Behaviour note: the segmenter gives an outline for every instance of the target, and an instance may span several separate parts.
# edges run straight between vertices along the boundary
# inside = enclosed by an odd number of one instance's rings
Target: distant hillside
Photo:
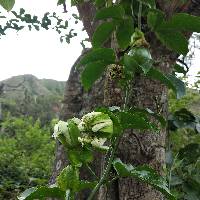
[[[25,75],[15,76],[10,78],[2,81],[0,81],[1,90],[0,95],[0,100],[4,117],[9,112],[12,116],[16,116],[25,115],[31,116],[36,119],[39,118],[43,120],[48,121],[52,119],[53,117],[57,116],[60,110],[61,100],[62,102],[64,92],[65,82],[58,81],[49,79],[38,79],[37,77],[27,74],[29,75]]]
[[[24,98],[24,94],[27,93],[32,96],[40,96],[63,95],[64,92],[65,82],[55,81],[57,80],[45,79],[39,79],[32,75],[21,75],[19,76],[15,76],[0,82],[0,84],[3,83],[5,84],[4,89],[3,97],[6,98],[22,99]],[[19,86],[16,88],[14,87]]]

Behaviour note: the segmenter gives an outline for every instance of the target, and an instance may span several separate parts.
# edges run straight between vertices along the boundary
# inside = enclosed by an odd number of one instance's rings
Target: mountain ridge
[[[40,119],[42,122],[44,124],[51,121],[54,118],[58,118],[62,104],[64,94],[65,82],[63,81],[58,81],[51,79],[40,79],[35,76],[31,74],[26,74],[24,75],[14,76],[4,80],[0,82],[0,121],[4,118],[9,114],[14,117],[24,116],[29,117],[33,117],[34,120]]]
[[[60,95],[58,96],[63,95],[64,91],[65,83],[64,81],[59,81],[51,79],[40,79],[35,76],[31,74],[27,74],[23,75],[13,76],[0,82],[0,84],[4,84],[3,92],[3,96],[6,98],[15,98],[19,99],[23,98],[25,92],[32,96],[41,96]]]

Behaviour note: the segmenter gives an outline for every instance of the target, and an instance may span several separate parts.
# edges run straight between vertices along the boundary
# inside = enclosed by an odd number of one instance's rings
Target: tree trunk
[[[124,94],[114,81],[109,77],[109,73],[96,82],[92,89],[88,93],[84,92],[80,82],[80,73],[75,69],[76,62],[72,69],[66,85],[64,100],[63,112],[60,117],[64,120],[73,117],[78,117],[89,111],[92,111],[95,107],[104,105],[109,106],[121,106],[123,102],[121,96]],[[148,131],[141,132],[133,131],[127,131],[121,140],[117,154],[117,156],[121,158],[123,162],[135,165],[147,164],[152,166],[154,168],[161,174],[163,173],[163,168],[165,160],[165,147],[166,129],[162,129],[159,134]],[[129,106],[148,108],[166,117],[167,115],[167,88],[156,81],[148,79],[137,73],[132,84]],[[97,198],[95,199],[102,200],[147,200],[151,199],[155,200],[159,200],[163,199],[162,195],[158,192],[154,190],[149,186],[134,179],[124,178],[120,178],[108,188],[101,188]],[[170,72],[170,66],[176,62],[177,55],[164,48],[155,38],[154,34],[150,33],[146,37],[151,47],[151,52],[154,59],[159,63],[157,67],[164,72]],[[91,3],[84,3],[77,8],[83,21],[84,26],[88,34],[90,39],[94,31],[97,24],[92,22],[95,10]],[[56,153],[56,157],[53,174],[50,183],[55,183],[55,178],[63,167],[67,165],[66,156],[62,147],[58,143]],[[199,10],[199,3],[196,1],[191,1],[183,10],[193,14],[200,15]],[[95,157],[94,167],[98,175],[102,172],[100,166],[102,162],[101,156],[98,153]],[[163,1],[157,1],[158,5],[164,11],[172,13],[178,9],[169,5],[163,4]],[[80,175],[84,178],[90,177],[87,171],[83,170]],[[87,192],[78,198],[82,200],[87,198],[88,193]]]

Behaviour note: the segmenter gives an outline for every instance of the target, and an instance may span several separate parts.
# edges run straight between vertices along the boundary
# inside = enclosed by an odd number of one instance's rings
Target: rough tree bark
[[[61,119],[67,119],[75,116],[79,116],[88,111],[91,111],[94,107],[102,105],[111,106],[116,105],[120,106],[122,103],[122,91],[117,87],[115,82],[109,77],[109,73],[98,81],[88,93],[85,93],[82,88],[80,81],[80,73],[75,70],[75,63],[71,71],[70,76],[67,82],[65,91],[63,111],[61,114]],[[117,154],[125,163],[130,163],[134,165],[144,164],[148,164],[155,168],[158,172],[162,174],[165,157],[165,145],[166,131],[164,128],[158,135],[151,132],[146,132],[140,133],[133,131],[126,132],[121,141],[119,147]],[[129,105],[148,108],[167,117],[167,88],[156,81],[150,80],[138,74],[134,79],[132,86],[132,96],[131,94]],[[95,199],[102,200],[150,200],[148,199],[158,200],[162,200],[162,195],[147,185],[139,182],[133,179],[119,179],[108,188],[101,188],[97,198]],[[154,33],[149,33],[146,37],[151,46],[151,51],[153,58],[160,64],[157,66],[161,71],[170,72],[170,68],[176,60],[178,55],[171,52],[162,46],[155,38]],[[158,0],[156,5],[169,15],[168,16],[177,11],[182,11],[194,14],[195,15],[200,15],[200,2],[192,0],[187,3],[184,7],[180,8],[177,3],[178,1],[174,0],[174,4],[168,4]],[[84,26],[91,40],[91,37],[97,24],[93,22],[93,17],[95,13],[95,8],[88,2],[78,6],[78,10]],[[67,165],[66,156],[62,147],[58,143],[56,153],[56,158],[53,172],[50,183],[54,182],[56,177],[62,168]],[[101,157],[97,154],[94,166],[96,168],[97,174],[100,174],[100,167]],[[87,192],[77,198],[82,200],[87,198]],[[89,177],[88,171],[82,171],[82,177]]]

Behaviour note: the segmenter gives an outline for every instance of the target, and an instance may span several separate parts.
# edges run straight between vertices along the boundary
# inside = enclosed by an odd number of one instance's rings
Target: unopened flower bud
[[[54,127],[54,132],[52,136],[56,139],[60,134],[64,134],[64,133],[68,132],[68,123],[63,121],[59,121]]]

